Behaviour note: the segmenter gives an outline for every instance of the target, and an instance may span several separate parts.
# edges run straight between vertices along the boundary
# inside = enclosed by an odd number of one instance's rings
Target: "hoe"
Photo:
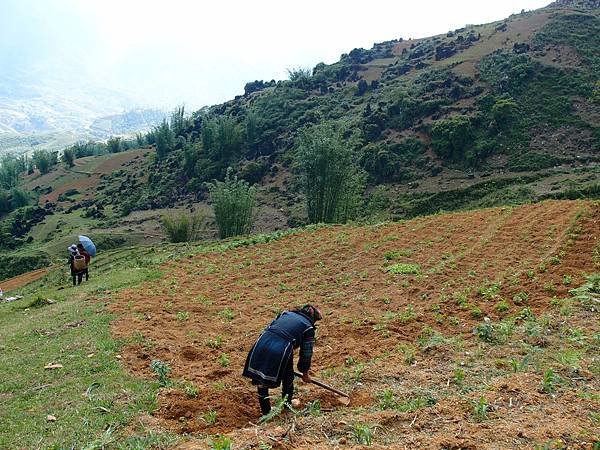
[[[318,380],[311,378],[311,383],[312,383],[323,388],[335,393],[344,398],[337,398],[341,403],[347,406],[350,402],[349,394],[345,393],[330,386]],[[296,377],[302,378],[302,374],[298,372],[294,372]]]

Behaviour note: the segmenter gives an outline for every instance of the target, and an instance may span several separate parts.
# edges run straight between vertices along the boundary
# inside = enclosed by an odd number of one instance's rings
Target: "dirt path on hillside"
[[[6,292],[19,288],[42,277],[47,274],[48,270],[47,268],[43,268],[37,270],[25,273],[20,275],[0,282],[0,287]]]
[[[113,325],[114,334],[131,342],[124,350],[123,361],[137,376],[154,377],[148,365],[157,358],[170,364],[172,379],[184,379],[198,388],[198,398],[188,398],[181,389],[161,390],[157,415],[166,427],[180,433],[231,433],[235,441],[257,445],[261,437],[254,425],[259,417],[255,391],[240,375],[248,349],[263,329],[279,311],[314,302],[325,312],[314,354],[313,371],[338,388],[352,391],[351,406],[344,409],[329,392],[300,383],[298,396],[303,402],[319,399],[324,417],[295,419],[296,443],[276,438],[281,448],[327,448],[335,443],[350,444],[344,436],[352,436],[354,422],[377,423],[378,440],[394,448],[522,448],[551,439],[568,439],[573,448],[589,448],[592,402],[576,396],[573,390],[554,398],[536,391],[542,377],[537,373],[515,373],[501,369],[510,356],[523,359],[519,345],[484,348],[472,329],[483,322],[499,323],[508,313],[498,307],[502,301],[514,316],[525,305],[512,298],[525,291],[530,312],[539,318],[551,310],[553,299],[569,298],[569,289],[584,282],[584,274],[596,270],[591,256],[600,236],[599,205],[583,202],[556,201],[530,205],[424,217],[410,221],[365,227],[329,227],[292,235],[276,242],[167,263],[165,278],[122,292],[111,308],[121,316]],[[436,398],[434,406],[411,413],[378,410],[380,393],[391,388],[400,398]],[[477,423],[471,419],[472,403],[485,396],[496,421]],[[474,387],[462,391],[450,381],[461,360]],[[384,267],[396,263],[418,264],[421,272],[415,275],[391,275]],[[598,332],[598,323],[583,312],[573,320],[573,326]],[[552,335],[541,344],[532,337],[531,345],[562,348]],[[581,362],[581,380],[598,385]],[[210,411],[216,411],[216,423],[206,419]]]

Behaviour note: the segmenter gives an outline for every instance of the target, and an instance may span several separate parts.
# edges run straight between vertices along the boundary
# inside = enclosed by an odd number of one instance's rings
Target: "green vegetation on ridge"
[[[210,186],[225,179],[228,169],[256,189],[254,223],[260,223],[264,209],[277,210],[282,217],[276,226],[295,226],[313,222],[343,222],[349,219],[404,218],[446,210],[529,202],[547,198],[597,198],[600,150],[598,62],[600,23],[597,8],[572,9],[567,5],[553,7],[517,15],[495,24],[470,26],[426,39],[407,41],[401,39],[375,44],[372,49],[354,49],[332,65],[318,64],[311,70],[290,70],[289,80],[248,82],[242,97],[188,114],[182,106],[147,134],[138,133],[135,139],[110,138],[106,143],[79,143],[65,150],[60,168],[57,153],[39,152],[31,158],[6,158],[0,165],[0,179],[14,180],[0,186],[0,246],[4,251],[31,250],[26,241],[49,223],[38,208],[35,220],[20,221],[35,212],[19,208],[38,203],[55,188],[62,189],[57,201],[42,205],[48,215],[57,214],[55,236],[61,234],[61,223],[73,220],[90,227],[111,230],[129,221],[134,213],[178,206],[191,208],[211,202]],[[150,148],[142,158],[102,173],[94,187],[65,189],[71,178],[94,175],[80,167],[84,158],[112,158],[133,148]],[[314,147],[324,162],[331,157],[341,169],[339,175],[330,170],[330,183],[317,188],[319,178],[311,170],[306,150]],[[28,183],[39,184],[29,193],[14,179],[15,169]],[[52,177],[61,171],[67,174],[58,181]],[[249,231],[246,224],[235,233]]]

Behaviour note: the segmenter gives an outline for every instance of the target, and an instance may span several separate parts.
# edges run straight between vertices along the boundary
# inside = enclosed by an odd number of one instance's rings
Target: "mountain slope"
[[[245,95],[209,109],[208,116],[233,119],[247,135],[234,158],[213,157],[200,141],[204,112],[197,113],[182,136],[185,142],[198,142],[190,151],[197,164],[183,171],[183,153],[175,151],[172,160],[156,166],[152,193],[140,197],[138,208],[149,208],[146,198],[162,197],[166,203],[194,191],[200,182],[222,176],[227,165],[235,165],[242,174],[250,162],[258,164],[261,183],[268,187],[283,180],[284,191],[268,200],[284,207],[293,224],[304,221],[302,215],[284,205],[297,205],[300,199],[291,177],[295,140],[299,129],[330,121],[342,124],[361,138],[355,152],[373,187],[380,184],[398,217],[445,209],[445,196],[458,199],[449,208],[531,200],[545,196],[576,195],[569,192],[571,186],[587,195],[597,195],[598,161],[600,148],[598,67],[600,26],[599,11],[594,2],[562,2],[551,7],[515,15],[503,21],[451,31],[446,34],[418,40],[398,40],[376,44],[371,50],[354,49],[332,65],[318,64],[310,74],[299,71],[287,82],[248,82]],[[190,181],[186,188],[181,179]]]
[[[205,181],[222,178],[229,165],[258,188],[254,232],[267,232],[308,223],[296,157],[296,137],[302,129],[330,122],[344,127],[356,160],[368,177],[360,216],[376,220],[406,218],[443,211],[525,203],[552,198],[598,198],[600,194],[600,89],[599,85],[600,11],[593,2],[565,2],[493,23],[474,26],[425,39],[378,43],[371,50],[354,49],[333,65],[318,64],[311,72],[293,71],[290,81],[248,82],[245,94],[225,103],[197,111],[175,127],[173,146],[161,157],[151,148],[78,159],[72,169],[59,168],[43,177],[36,172],[26,177],[23,187],[35,192],[46,214],[17,235],[18,254],[48,252],[39,265],[62,253],[65,242],[78,232],[119,237],[110,246],[145,239],[165,239],[160,229],[160,217],[174,210],[201,213],[205,222],[202,238],[217,235]],[[215,130],[230,139],[226,147],[218,147],[206,135]]]

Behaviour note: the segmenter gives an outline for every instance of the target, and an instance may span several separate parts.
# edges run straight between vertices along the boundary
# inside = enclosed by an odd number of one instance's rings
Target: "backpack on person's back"
[[[74,255],[73,258],[73,266],[76,271],[82,271],[87,267],[86,260],[84,256],[78,253],[78,254]]]

